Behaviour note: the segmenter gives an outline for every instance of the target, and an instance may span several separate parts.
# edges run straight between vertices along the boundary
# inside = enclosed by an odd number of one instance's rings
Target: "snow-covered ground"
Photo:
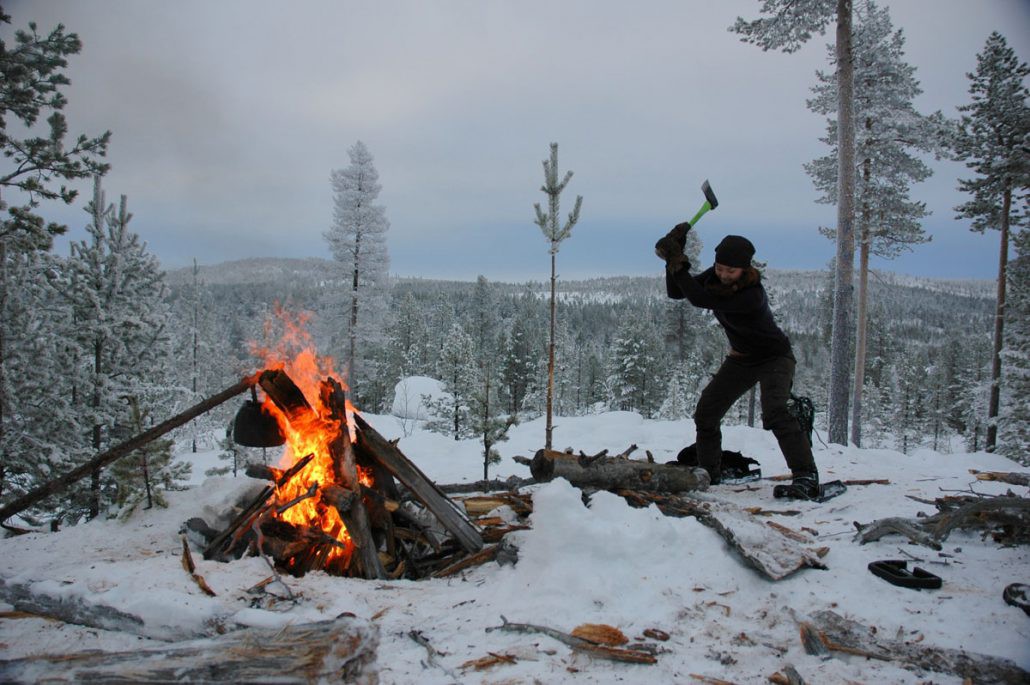
[[[347,612],[372,620],[379,628],[378,669],[382,683],[704,683],[699,677],[760,684],[789,663],[810,683],[961,683],[961,677],[906,671],[894,664],[837,654],[826,660],[804,653],[796,620],[826,608],[875,628],[880,636],[1004,657],[1030,670],[1030,617],[1002,601],[1002,589],[1012,582],[1030,582],[1030,554],[1026,548],[1004,548],[973,533],[953,532],[941,554],[893,535],[865,546],[853,541],[854,523],[934,511],[909,497],[933,499],[953,490],[995,494],[1023,488],[975,480],[968,470],[1027,471],[1006,459],[991,454],[940,454],[925,450],[908,456],[892,451],[825,446],[817,442],[816,457],[824,479],[890,479],[890,485],[853,486],[844,495],[823,504],[775,502],[770,481],[712,487],[711,495],[745,506],[802,510],[799,516],[773,518],[787,526],[818,531],[817,544],[828,547],[827,570],[806,569],[773,583],[744,564],[717,533],[691,518],[666,518],[656,508],[634,509],[612,493],[597,493],[585,507],[580,492],[563,481],[533,486],[532,530],[509,534],[519,547],[518,564],[502,566],[492,562],[448,579],[379,582],[337,578],[318,573],[286,580],[300,602],[256,608],[245,591],[270,575],[264,561],[254,558],[228,563],[207,562],[195,553],[197,569],[218,596],[206,597],[181,568],[181,525],[196,515],[212,520],[257,483],[246,478],[203,478],[202,473],[217,461],[216,452],[181,455],[194,461],[195,482],[188,491],[170,494],[170,508],[139,513],[128,521],[98,520],[51,533],[32,534],[0,540],[0,580],[9,585],[29,585],[33,592],[112,607],[142,619],[144,637],[16,615],[0,618],[0,659],[94,649],[127,651],[212,632],[212,626],[276,626],[322,620]],[[617,453],[634,444],[665,462],[694,439],[692,421],[648,421],[631,412],[556,418],[555,447]],[[369,422],[439,483],[471,481],[483,477],[478,445],[423,431],[417,421],[372,415]],[[586,656],[545,635],[486,631],[501,624],[502,614],[510,621],[543,625],[566,632],[583,623],[612,624],[632,639],[651,628],[669,633],[654,665],[622,664]],[[866,570],[871,560],[910,558],[944,580],[939,591],[918,591],[889,585]],[[766,477],[786,471],[772,435],[759,429],[731,426],[724,431],[724,447],[758,459]],[[530,475],[512,456],[531,456],[544,442],[542,419],[515,426],[490,476]],[[460,666],[490,653],[514,655],[515,661],[477,672]],[[440,654],[430,666],[425,648],[410,637],[419,630]]]

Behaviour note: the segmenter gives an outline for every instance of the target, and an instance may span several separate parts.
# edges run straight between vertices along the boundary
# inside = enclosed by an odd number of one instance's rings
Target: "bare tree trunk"
[[[837,0],[836,50],[838,94],[838,203],[831,353],[831,365],[829,397],[829,439],[831,443],[846,445],[848,438],[848,412],[850,380],[849,346],[851,331],[851,312],[853,296],[854,246],[854,205],[855,171],[854,167],[855,137],[852,107],[854,74],[852,50],[852,0]]]
[[[555,298],[556,282],[556,254],[552,249],[551,256],[550,307],[550,336],[548,354],[548,377],[546,399],[545,449],[551,450],[553,426],[552,411],[554,376],[555,330],[556,308]]]
[[[985,449],[989,452],[995,452],[997,440],[997,420],[1000,404],[1001,352],[1003,344],[1003,329],[1005,310],[1008,250],[1012,192],[1011,183],[1007,181],[1003,196],[1003,203],[1001,217],[1001,242],[999,254],[999,269],[997,285],[997,298],[992,359],[992,368],[991,387],[988,412],[988,422]]]
[[[193,296],[194,298],[192,315],[193,319],[192,364],[192,390],[194,398],[197,396],[198,386],[198,336],[199,314],[199,298],[198,267],[195,257],[193,263]],[[196,419],[193,423],[192,450],[193,453],[197,453],[198,449],[197,442],[197,430]],[[149,498],[149,485],[148,487],[148,500]]]
[[[6,312],[8,295],[7,288],[7,250],[6,243],[0,237],[0,497],[3,496],[7,472],[7,464],[8,460],[5,436],[5,426],[7,411],[6,373],[5,368],[6,362],[5,351],[4,322],[7,321]]]
[[[869,259],[871,246],[870,225],[871,221],[867,202],[863,207],[862,217],[860,227],[860,259],[855,351],[853,399],[851,425],[851,442],[857,447],[861,447],[862,417],[862,401],[864,385],[867,345],[867,319]],[[868,183],[870,175],[870,162],[868,158],[864,160],[864,177]],[[867,118],[867,128],[872,124]]]

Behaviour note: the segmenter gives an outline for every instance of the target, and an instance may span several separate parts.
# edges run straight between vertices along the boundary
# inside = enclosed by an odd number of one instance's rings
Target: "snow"
[[[432,378],[423,376],[411,376],[401,380],[396,384],[391,412],[393,416],[403,419],[426,420],[430,418],[426,401],[432,402],[448,395],[444,389],[442,382]]]
[[[0,659],[96,649],[133,650],[243,626],[273,627],[326,619],[347,611],[375,622],[380,632],[378,666],[382,683],[655,683],[694,682],[692,674],[739,683],[761,683],[789,663],[809,682],[961,683],[957,676],[909,672],[894,664],[838,654],[826,661],[803,652],[796,621],[826,608],[875,628],[878,635],[1007,658],[1030,670],[1030,623],[1023,612],[1002,602],[1002,589],[1011,582],[1027,582],[1030,555],[1026,548],[1005,548],[974,533],[954,532],[940,554],[893,535],[863,546],[853,541],[854,523],[934,511],[912,497],[932,500],[949,490],[998,494],[1016,486],[974,480],[968,470],[1027,471],[1002,457],[985,453],[941,454],[925,449],[909,455],[887,450],[820,445],[814,451],[824,480],[888,478],[891,485],[852,486],[845,494],[826,503],[783,503],[772,499],[772,481],[712,487],[707,495],[738,505],[800,510],[800,515],[773,517],[784,525],[817,531],[817,545],[828,547],[827,570],[806,569],[773,583],[744,564],[719,535],[694,519],[665,517],[654,507],[634,510],[615,494],[596,492],[585,506],[580,492],[562,480],[533,486],[532,529],[508,534],[519,550],[515,566],[491,562],[449,579],[381,582],[338,578],[319,573],[285,580],[300,602],[259,602],[245,591],[271,575],[263,560],[252,558],[226,564],[203,560],[194,546],[196,568],[218,595],[205,597],[181,566],[181,526],[196,515],[218,528],[229,506],[264,484],[242,477],[202,478],[203,468],[215,462],[215,452],[179,455],[196,463],[194,486],[169,495],[170,508],[142,512],[127,521],[98,520],[51,533],[36,533],[0,540],[0,582],[73,601],[101,604],[142,618],[141,635],[12,616],[0,621]],[[658,462],[670,460],[693,438],[692,421],[651,421],[629,411],[555,419],[555,447],[618,453],[635,443],[634,458],[649,450]],[[366,419],[438,483],[474,481],[483,475],[479,444],[425,432],[420,423],[405,417],[366,415]],[[612,624],[634,640],[650,627],[669,633],[655,665],[622,664],[586,656],[545,635],[486,631],[502,623],[501,617],[569,632],[582,623]],[[766,477],[787,471],[772,435],[755,427],[731,426],[724,429],[724,446],[759,460]],[[913,563],[944,578],[940,591],[918,591],[892,586],[866,570],[872,560],[912,557]],[[512,456],[531,456],[544,442],[544,420],[539,418],[514,427],[490,476],[530,475]],[[514,655],[517,661],[484,671],[462,670],[461,664],[492,653]],[[440,653],[430,666],[425,648],[409,636],[419,630]]]

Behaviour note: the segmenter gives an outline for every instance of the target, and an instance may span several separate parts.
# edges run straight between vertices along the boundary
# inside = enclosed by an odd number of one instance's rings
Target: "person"
[[[666,261],[666,294],[673,299],[686,299],[695,307],[711,310],[727,336],[730,349],[720,367],[702,392],[694,414],[698,463],[709,473],[713,484],[720,483],[722,454],[721,421],[733,404],[757,383],[760,387],[763,428],[773,432],[792,475],[792,484],[776,489],[777,496],[798,499],[813,499],[819,496],[819,476],[808,439],[796,418],[787,410],[796,364],[789,339],[775,322],[759,272],[752,265],[755,248],[748,238],[729,234],[715,247],[715,265],[696,275],[691,275],[689,261],[683,252],[690,223],[683,223],[676,226],[656,244],[656,254]]]

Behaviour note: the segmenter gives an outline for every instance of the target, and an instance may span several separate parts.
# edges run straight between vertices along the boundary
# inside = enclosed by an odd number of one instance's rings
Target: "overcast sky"
[[[13,23],[2,28],[5,42],[34,19],[44,31],[61,22],[83,39],[83,51],[70,59],[67,113],[72,134],[113,131],[105,189],[111,202],[125,193],[135,228],[167,268],[261,256],[330,257],[323,235],[331,221],[330,171],[348,166],[347,149],[361,139],[375,158],[388,219],[391,272],[406,277],[506,280],[546,279],[549,275],[547,244],[533,218],[550,142],[559,142],[559,170],[575,172],[562,198],[565,216],[578,194],[584,197],[581,219],[557,256],[561,278],[661,273],[653,242],[674,224],[691,217],[703,200],[698,187],[709,178],[721,204],[698,224],[706,259],[724,233],[746,234],[773,268],[823,268],[835,254],[832,242],[818,235],[817,226],[835,224],[835,207],[820,204],[802,164],[825,153],[823,119],[805,109],[817,68],[825,70],[832,30],[795,54],[765,53],[726,30],[737,17],[758,18],[759,0],[511,0],[312,1],[218,0],[9,0],[3,4]],[[1030,1],[1021,0],[882,0],[907,38],[907,55],[924,90],[917,107],[956,116],[955,106],[969,102],[967,77],[991,30],[1001,31],[1022,61],[1030,60]],[[968,173],[962,164],[934,161],[935,175],[911,191],[934,212],[924,223],[934,241],[901,258],[873,266],[915,275],[990,278],[997,274],[998,233],[974,234],[952,209],[966,199],[955,187]],[[68,223],[72,239],[82,238],[89,188],[85,184],[74,207],[45,206],[46,218]]]

